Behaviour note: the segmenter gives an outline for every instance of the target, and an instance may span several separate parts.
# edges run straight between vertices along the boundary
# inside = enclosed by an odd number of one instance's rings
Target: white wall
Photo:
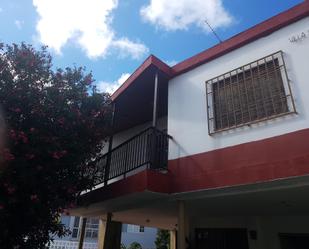
[[[298,43],[290,43],[289,38],[304,31],[308,33],[309,27],[309,17],[299,21],[256,41],[185,73],[176,77],[169,82],[168,111],[168,133],[175,139],[170,142],[169,159],[173,159],[235,145],[251,141],[259,140],[291,132],[309,127],[309,82],[308,78],[309,64],[309,37]],[[292,90],[298,114],[290,115],[272,120],[258,123],[247,127],[243,127],[219,133],[209,136],[208,129],[206,103],[206,94],[205,81],[218,76],[236,68],[271,54],[280,50],[283,51]]]
[[[114,135],[113,140],[113,148],[114,148],[122,143],[146,129],[152,126],[152,122],[148,122],[131,128],[127,130],[121,132]],[[157,120],[157,127],[160,131],[161,130],[167,129],[167,117],[162,117]],[[103,150],[103,153],[107,153],[108,149],[108,142],[105,142]]]

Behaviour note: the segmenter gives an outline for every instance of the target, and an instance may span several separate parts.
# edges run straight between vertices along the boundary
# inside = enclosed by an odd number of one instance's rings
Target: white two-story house
[[[171,248],[222,249],[296,249],[309,248],[309,58],[309,1],[304,2],[172,67],[167,65],[152,54],[112,96],[114,105],[114,134],[109,140],[109,151],[96,162],[100,172],[97,189],[88,192],[81,197],[78,208],[71,210],[74,214],[85,217],[101,217],[99,249],[118,248],[122,222],[171,230]]]

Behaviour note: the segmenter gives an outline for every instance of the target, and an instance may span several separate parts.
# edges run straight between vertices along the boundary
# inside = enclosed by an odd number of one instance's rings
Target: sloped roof
[[[149,67],[154,66],[160,70],[168,76],[166,77],[171,77],[173,74],[171,67],[170,67],[165,63],[155,56],[154,55],[150,55],[134,72],[117,90],[113,93],[112,98],[114,100],[127,88]]]
[[[278,30],[303,18],[309,15],[309,0],[302,3],[277,15],[242,32],[234,36],[215,46],[208,49],[185,60],[172,67],[173,75],[174,76],[181,74],[190,70],[198,66],[221,56],[245,45],[258,39],[268,35]]]
[[[258,39],[268,35],[278,30],[303,18],[309,16],[309,1],[304,1],[304,2],[293,7],[283,12],[236,35],[228,39],[221,43],[203,51],[179,63],[172,67],[169,66],[154,55],[150,55],[124,83],[123,85],[118,88],[116,92],[112,96],[113,101],[126,89],[149,67],[153,65],[166,74],[168,78],[172,78],[195,68],[203,64],[219,57],[243,46]]]

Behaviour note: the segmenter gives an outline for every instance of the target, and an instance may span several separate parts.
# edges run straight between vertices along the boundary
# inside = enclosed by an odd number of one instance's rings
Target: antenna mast
[[[208,22],[205,18],[205,23],[207,24],[211,31],[218,40],[221,44],[222,42],[222,41],[220,37],[219,36]]]

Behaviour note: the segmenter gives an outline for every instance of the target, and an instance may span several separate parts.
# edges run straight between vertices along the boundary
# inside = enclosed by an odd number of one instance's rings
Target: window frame
[[[206,96],[208,129],[208,133],[210,136],[217,133],[234,129],[272,119],[288,115],[293,113],[297,113],[288,76],[283,52],[281,50],[232,70],[218,76],[205,81],[206,92]],[[268,76],[268,63],[275,63],[275,60],[278,60],[278,66],[274,65],[274,74],[277,79],[276,73],[280,73],[284,96],[286,103],[287,111],[272,115],[266,115],[262,118],[258,118],[251,120],[251,116],[249,122],[244,122],[237,123],[235,115],[235,124],[230,126],[229,123],[226,127],[220,128],[216,128],[216,124],[218,121],[216,118],[215,102],[214,98],[215,92],[213,88],[216,83],[219,89],[221,82],[229,78],[230,80],[230,84],[236,84],[232,87],[239,87],[241,82],[238,78],[238,75],[243,74],[245,76],[246,71],[250,70],[253,83],[254,74],[252,74],[254,67],[259,71],[260,66],[265,65],[266,75]],[[256,106],[258,101],[262,101],[264,106],[264,100],[270,100],[263,97],[260,100],[255,99],[255,104]],[[232,83],[232,77],[237,76],[237,82]],[[243,78],[244,87],[248,86],[248,82]],[[241,107],[240,106],[241,115],[243,115],[243,108],[240,102]],[[258,73],[258,79],[265,75]],[[248,102],[246,108],[247,108],[250,116],[249,106]],[[232,102],[235,102],[235,96],[232,96]],[[249,92],[245,88],[245,93],[247,96]],[[236,112],[235,108],[233,106],[234,116]],[[222,113],[220,113],[220,118],[222,121]],[[280,96],[280,101],[282,101],[283,96]],[[271,95],[271,101],[275,100]],[[231,85],[229,90],[233,91]],[[270,95],[272,90],[271,88],[269,91]],[[267,108],[263,110],[267,113]],[[257,105],[256,107],[256,112],[258,112]],[[263,92],[262,87],[260,92]],[[253,89],[253,94],[254,94],[255,89]],[[227,112],[226,115],[231,114]],[[240,92],[238,92],[239,96],[240,96]],[[251,86],[254,88],[254,85]],[[272,79],[270,78],[266,80]],[[239,100],[241,102],[240,97]]]
[[[88,218],[86,223],[85,232],[85,239],[96,239],[98,238],[99,228],[99,219],[95,218]],[[81,218],[75,215],[73,224],[71,237],[74,239],[78,239],[80,237],[81,225],[82,225]]]
[[[85,232],[85,238],[88,239],[96,239],[98,238],[99,226],[99,219],[95,218],[88,218],[86,223]],[[89,235],[91,236],[88,236]]]
[[[139,233],[144,233],[144,227],[142,226],[131,224],[127,224],[127,233],[136,233],[134,234]],[[140,228],[143,227],[143,229]]]
[[[74,216],[72,231],[71,236],[74,239],[78,239],[80,235],[80,217],[76,216]]]

